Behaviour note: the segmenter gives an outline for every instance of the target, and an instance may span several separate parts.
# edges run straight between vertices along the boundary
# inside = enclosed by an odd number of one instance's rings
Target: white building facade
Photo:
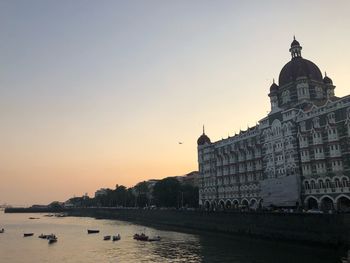
[[[297,207],[301,206],[311,209],[334,210],[350,210],[350,95],[340,98],[335,96],[333,82],[328,76],[323,77],[321,70],[312,62],[301,57],[302,46],[294,39],[289,50],[292,56],[291,60],[283,67],[279,75],[279,86],[275,82],[271,85],[269,94],[271,106],[271,112],[255,126],[239,133],[232,137],[212,143],[204,131],[197,141],[198,147],[199,179],[199,203],[206,208],[220,208],[249,207],[253,208],[273,206],[282,207]]]

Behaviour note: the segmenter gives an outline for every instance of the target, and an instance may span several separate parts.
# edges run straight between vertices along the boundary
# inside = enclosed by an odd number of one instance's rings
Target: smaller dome
[[[198,139],[197,142],[198,145],[204,145],[206,143],[210,144],[211,142],[209,137],[203,133]]]
[[[296,46],[300,46],[300,44],[294,37],[294,39],[291,44],[291,47]]]
[[[326,84],[331,84],[332,86],[333,83],[331,78],[329,78],[326,74],[324,78],[323,77],[323,82]]]
[[[270,87],[270,93],[276,93],[278,90],[279,86],[274,82],[273,83]]]

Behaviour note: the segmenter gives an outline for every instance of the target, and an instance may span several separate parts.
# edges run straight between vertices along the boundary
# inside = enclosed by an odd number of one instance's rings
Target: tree
[[[144,181],[139,183],[134,187],[136,196],[136,206],[141,207],[143,207],[149,204],[149,189],[148,185],[146,181]]]
[[[198,187],[193,186],[189,184],[186,184],[181,186],[181,206],[186,207],[190,207],[194,208],[198,207],[199,199],[199,191]]]
[[[157,182],[154,187],[153,191],[153,195],[157,206],[166,207],[179,207],[180,205],[179,200],[180,202],[180,191],[181,187],[179,182],[176,178],[170,177],[168,177]]]

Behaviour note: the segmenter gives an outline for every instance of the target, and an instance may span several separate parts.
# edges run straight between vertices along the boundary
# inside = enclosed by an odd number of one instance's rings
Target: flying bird
[[[183,142],[178,142],[179,144],[183,144]]]

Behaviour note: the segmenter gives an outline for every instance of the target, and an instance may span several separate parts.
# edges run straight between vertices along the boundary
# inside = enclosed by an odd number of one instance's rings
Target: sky
[[[201,135],[203,123],[207,135],[215,142],[255,124],[271,109],[267,93],[274,77],[277,81],[280,70],[290,59],[289,47],[294,35],[303,47],[302,56],[314,62],[334,80],[336,96],[348,96],[350,85],[350,31],[350,1],[222,1],[206,1],[184,0],[174,1],[152,0],[143,1],[43,0],[0,0],[0,202],[17,205],[46,204],[55,200],[64,201],[71,197],[88,193],[91,197],[97,189],[104,187],[114,188],[116,184],[131,187],[140,181],[184,174],[197,169],[197,138]]]

